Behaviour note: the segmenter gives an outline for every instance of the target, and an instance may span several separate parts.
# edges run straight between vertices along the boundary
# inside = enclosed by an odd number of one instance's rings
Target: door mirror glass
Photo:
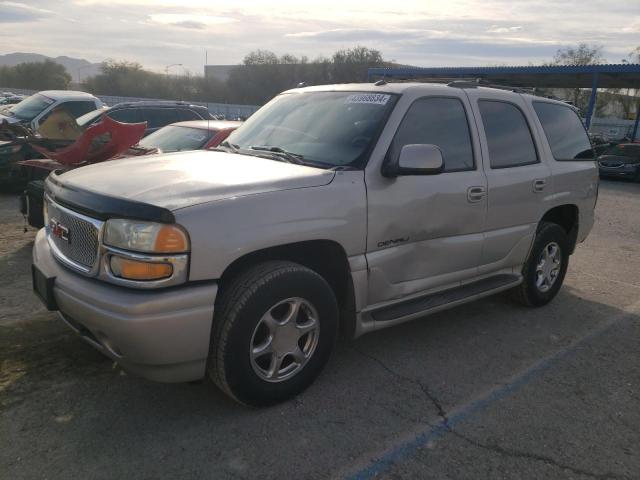
[[[438,174],[442,172],[444,164],[443,159],[442,152],[438,146],[431,144],[410,144],[402,146],[398,161],[398,175],[429,175]]]

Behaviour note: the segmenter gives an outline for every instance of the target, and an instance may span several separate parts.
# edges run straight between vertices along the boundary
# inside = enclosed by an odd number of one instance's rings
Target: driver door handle
[[[468,202],[472,203],[476,203],[481,201],[486,195],[486,188],[483,186],[472,186],[467,189],[467,198]]]

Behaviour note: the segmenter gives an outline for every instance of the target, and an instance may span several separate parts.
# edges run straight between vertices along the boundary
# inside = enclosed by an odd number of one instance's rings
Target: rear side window
[[[537,153],[530,129],[525,117],[521,110],[513,104],[500,101],[480,100],[479,106],[488,146],[491,168],[495,169],[521,166],[538,163]]]
[[[201,120],[201,118],[195,111],[184,109],[179,109],[177,110],[178,116],[178,121],[182,121]]]
[[[124,123],[138,123],[144,120],[139,120],[138,109],[129,108],[123,108],[125,109],[112,110],[107,113],[109,117],[116,121]]]
[[[147,121],[147,128],[158,128],[179,121],[176,109],[172,108],[150,108],[141,110],[142,121]]]
[[[412,104],[404,118],[394,138],[390,151],[390,158],[396,162],[403,146],[411,144],[435,144],[442,150],[445,172],[472,170],[475,166],[470,134],[466,113],[462,102],[456,98],[441,98],[436,97],[419,99]]]
[[[63,108],[65,108],[75,119],[83,115],[96,109],[95,103],[91,101],[70,101],[62,104]]]
[[[577,114],[574,110],[567,106],[543,102],[533,102],[534,109],[540,121],[554,157],[557,160],[594,160],[594,155],[590,141],[583,125]]]

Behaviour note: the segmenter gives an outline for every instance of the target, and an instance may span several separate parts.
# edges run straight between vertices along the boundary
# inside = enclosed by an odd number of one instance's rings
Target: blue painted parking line
[[[388,450],[367,467],[345,477],[350,480],[368,480],[388,470],[394,465],[411,456],[422,448],[446,435],[449,428],[453,428],[489,406],[507,397],[530,382],[538,375],[548,370],[558,361],[574,354],[587,342],[605,333],[624,319],[635,314],[633,313],[640,302],[628,307],[630,311],[622,313],[561,350],[540,361],[516,376],[510,381],[469,403],[453,411],[447,418],[447,423],[443,420],[419,433],[409,440]]]

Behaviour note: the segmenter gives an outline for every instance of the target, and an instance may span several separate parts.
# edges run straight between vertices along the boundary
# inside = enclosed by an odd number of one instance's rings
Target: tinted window
[[[522,111],[513,104],[497,101],[484,100],[479,102],[479,106],[487,140],[491,168],[500,168],[520,166],[538,162],[536,151],[529,127]]]
[[[569,107],[550,103],[540,102],[533,102],[534,109],[541,123],[555,160],[593,159],[593,154],[592,147],[583,125],[580,119],[575,111]]]
[[[403,146],[410,144],[435,144],[442,150],[444,163],[444,171],[453,171],[470,170],[474,168],[474,160],[470,134],[464,106],[459,99],[447,98],[425,98],[416,101],[412,104],[404,118],[394,138],[390,151],[390,158],[396,162]]]
[[[142,118],[141,121],[147,121],[147,128],[159,128],[178,121],[178,117],[175,109],[171,108],[149,108],[140,110],[140,114]]]
[[[70,101],[62,104],[62,107],[70,114],[75,118],[77,118],[83,115],[96,109],[95,103],[91,101]]]
[[[138,109],[130,108],[125,108],[123,109],[112,110],[108,112],[108,116],[114,120],[123,123],[139,123],[145,120],[141,120],[138,114]]]
[[[624,144],[619,144],[609,149],[604,153],[607,155],[612,155],[632,157],[640,157],[640,145]]]
[[[200,120],[201,118],[197,113],[191,110],[183,109],[179,109],[177,110],[178,116],[178,120],[176,121],[183,121]]]

